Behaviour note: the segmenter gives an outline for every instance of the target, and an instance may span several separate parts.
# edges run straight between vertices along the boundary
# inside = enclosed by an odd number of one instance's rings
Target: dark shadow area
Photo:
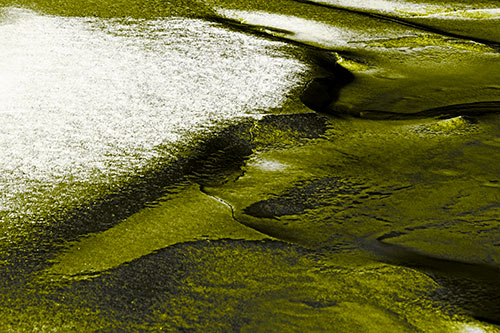
[[[304,213],[308,209],[313,209],[331,205],[330,201],[335,199],[340,196],[347,196],[352,198],[345,205],[350,205],[353,197],[360,193],[362,188],[357,183],[355,187],[339,177],[330,177],[301,182],[283,194],[267,200],[255,202],[243,210],[243,213],[258,218],[275,218],[287,215],[296,215]],[[343,208],[339,206],[339,210]]]
[[[435,280],[441,286],[430,295],[436,301],[463,309],[464,313],[477,319],[491,324],[500,325],[500,267],[481,263],[470,263],[444,259],[424,254],[403,246],[384,242],[381,240],[399,236],[398,232],[390,235],[385,235],[368,244],[364,244],[365,248],[385,262],[390,264],[408,267],[421,271]]]
[[[474,117],[500,113],[500,101],[488,101],[486,102],[479,102],[444,106],[413,113],[404,114],[395,112],[389,112],[374,110],[364,110],[356,112],[349,112],[349,115],[365,119],[378,120],[400,120],[421,119],[430,118],[445,119],[459,116],[470,117],[467,120],[474,122]],[[335,109],[332,113],[336,114]],[[339,111],[339,115],[343,114]]]

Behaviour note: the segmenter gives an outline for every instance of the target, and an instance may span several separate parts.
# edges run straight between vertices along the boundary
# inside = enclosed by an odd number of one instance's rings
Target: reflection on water
[[[89,6],[90,0],[61,1],[56,4],[43,0],[18,0],[28,6],[65,17],[43,15],[17,8],[3,8],[0,17],[0,127],[0,208],[0,278],[0,329],[125,330],[213,330],[338,331],[417,331],[496,330],[483,322],[498,323],[498,235],[499,139],[497,50],[494,43],[479,39],[496,23],[495,12],[486,5],[450,7],[454,1],[441,1],[432,5],[416,1],[329,1],[342,9],[301,1],[219,0],[202,2],[215,8],[207,19],[228,24],[233,31],[200,19],[171,18],[175,1],[135,0]],[[308,83],[301,100],[336,102],[321,110],[345,113],[340,118],[312,114],[260,116],[274,108],[280,110],[288,95],[296,97],[306,77],[323,76]],[[468,17],[464,26],[474,41],[457,34],[458,25],[447,19],[458,14]],[[234,31],[238,29],[301,46],[295,47]],[[167,189],[169,167],[174,165],[173,178],[184,180]],[[40,218],[52,214],[52,221],[30,229]],[[315,65],[314,72],[303,62],[306,51]],[[285,106],[297,113],[305,107],[290,103]],[[182,1],[188,13],[196,1]],[[333,59],[353,73],[346,76]],[[433,19],[439,11],[445,19]]]
[[[200,135],[209,132],[217,125],[246,117],[258,117],[263,111],[282,105],[285,93],[298,85],[307,66],[287,55],[284,44],[272,42],[233,32],[200,20],[169,18],[153,20],[70,18],[43,16],[23,9],[5,8],[0,33],[0,79],[0,121],[2,128],[0,139],[1,209],[6,213],[22,206],[27,213],[62,208],[66,201],[81,200],[89,184],[106,189],[146,167],[154,159],[173,159],[177,151]],[[49,205],[44,205],[48,195],[54,197]],[[65,190],[57,189],[65,184]]]

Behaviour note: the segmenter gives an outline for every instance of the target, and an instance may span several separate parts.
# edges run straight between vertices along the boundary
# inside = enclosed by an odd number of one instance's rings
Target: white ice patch
[[[323,3],[337,6],[350,8],[374,10],[378,11],[391,13],[398,12],[402,12],[416,14],[425,14],[430,11],[442,9],[442,6],[435,5],[428,3],[421,3],[417,4],[404,1],[390,0],[368,0],[364,1],[352,0],[320,0],[313,2]]]
[[[350,29],[345,29],[319,22],[302,18],[292,16],[276,14],[260,11],[249,11],[233,10],[218,8],[216,10],[219,15],[229,18],[234,19],[246,24],[290,31],[291,35],[286,34],[286,37],[299,41],[319,44],[326,47],[338,47],[347,46],[350,41],[359,37],[363,33],[354,28]],[[272,31],[272,34],[278,35],[281,33]]]
[[[482,9],[460,10],[453,11],[437,14],[431,14],[423,17],[433,17],[441,19],[445,19],[468,20],[493,20],[500,19],[500,8],[491,8],[489,9]]]
[[[262,159],[264,160],[258,160],[255,162],[255,166],[259,169],[263,171],[267,171],[271,172],[282,171],[288,168],[288,165],[284,163],[274,160]]]
[[[414,31],[405,31],[390,29],[386,29],[382,30],[377,27],[358,27],[350,25],[347,21],[333,23],[343,25],[343,27],[294,16],[269,13],[264,11],[250,11],[234,10],[218,8],[216,10],[218,14],[224,17],[239,21],[241,23],[260,27],[264,30],[270,28],[268,32],[273,35],[278,36],[312,45],[318,45],[324,48],[335,49],[357,49],[364,46],[367,41],[384,38],[398,38],[415,35]]]
[[[0,210],[13,210],[13,203],[20,194],[25,197],[42,184],[85,183],[91,186],[102,183],[114,183],[144,167],[159,154],[157,146],[165,147],[160,154],[176,156],[175,146],[188,145],[192,137],[211,131],[215,126],[244,117],[259,117],[264,111],[282,105],[286,93],[300,84],[307,66],[287,54],[282,43],[268,41],[228,30],[201,20],[170,18],[151,20],[129,20],[44,16],[24,9],[0,8],[0,94]]]
[[[476,323],[472,322],[474,323],[460,323],[455,325],[457,329],[457,332],[464,333],[482,333],[491,332],[491,331],[487,325],[483,325],[482,323]]]
[[[405,1],[389,0],[368,0],[364,1],[352,0],[319,0],[314,2],[349,8],[376,11],[404,16],[437,17],[443,19],[472,19],[479,18],[484,19],[499,18],[500,9],[496,8],[474,8],[474,5],[466,4],[458,2],[444,5],[423,2],[417,3]]]
[[[363,1],[349,0],[324,0],[322,1],[316,1],[314,2],[325,3],[338,6],[353,8],[366,9],[375,9],[381,11],[390,12],[394,11],[399,8],[405,7],[405,8],[412,4],[410,4],[400,1],[376,0],[367,0]],[[413,5],[413,7],[417,7],[419,5]]]

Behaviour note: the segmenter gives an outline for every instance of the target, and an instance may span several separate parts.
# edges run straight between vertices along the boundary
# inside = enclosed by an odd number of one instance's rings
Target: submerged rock
[[[361,192],[360,186],[353,186],[340,178],[334,177],[323,178],[300,182],[287,192],[283,193],[276,197],[254,203],[244,209],[243,213],[259,218],[276,218],[287,215],[295,215],[302,214],[307,210],[320,208],[319,207],[332,205],[335,202],[341,201],[342,197],[355,195]]]
[[[14,314],[1,309],[2,318],[0,328],[6,328],[13,324],[27,331],[37,327],[57,327],[65,330],[80,329],[88,331],[102,330],[201,331],[207,332],[234,331],[252,332],[261,330],[275,332],[286,330],[309,331],[332,331],[353,329],[368,332],[383,330],[398,332],[429,331],[451,332],[467,327],[488,329],[488,325],[476,321],[452,308],[445,308],[430,297],[438,286],[431,278],[414,270],[375,262],[356,255],[340,253],[326,256],[280,242],[220,240],[211,242],[199,241],[175,245],[133,261],[88,280],[60,282],[44,285],[42,280],[30,286],[31,292],[38,294],[37,299],[22,296],[16,300],[21,308]],[[37,302],[43,302],[44,308],[39,308]],[[6,293],[2,301],[12,296]]]
[[[471,130],[473,125],[476,121],[471,118],[463,116],[459,116],[457,117],[451,118],[439,121],[435,123],[428,125],[427,128],[430,131],[438,133],[458,133],[464,131]]]
[[[2,106],[0,232],[0,330],[60,330],[285,331],[496,331],[499,322],[497,285],[500,259],[498,228],[499,153],[498,52],[495,9],[487,2],[463,4],[444,0],[431,5],[415,1],[291,1],[287,0],[127,1],[93,3],[86,1],[9,0],[3,3],[36,9],[2,8],[0,38],[6,62],[0,66]],[[343,116],[335,118],[313,114],[310,110]]]

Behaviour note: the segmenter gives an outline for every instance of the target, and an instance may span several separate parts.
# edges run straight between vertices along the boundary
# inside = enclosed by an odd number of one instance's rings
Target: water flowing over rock
[[[500,13],[494,1],[346,0],[167,0],[94,1],[86,0],[1,0],[0,8],[0,331],[223,331],[496,332],[500,330],[499,269],[500,100],[499,33]]]

